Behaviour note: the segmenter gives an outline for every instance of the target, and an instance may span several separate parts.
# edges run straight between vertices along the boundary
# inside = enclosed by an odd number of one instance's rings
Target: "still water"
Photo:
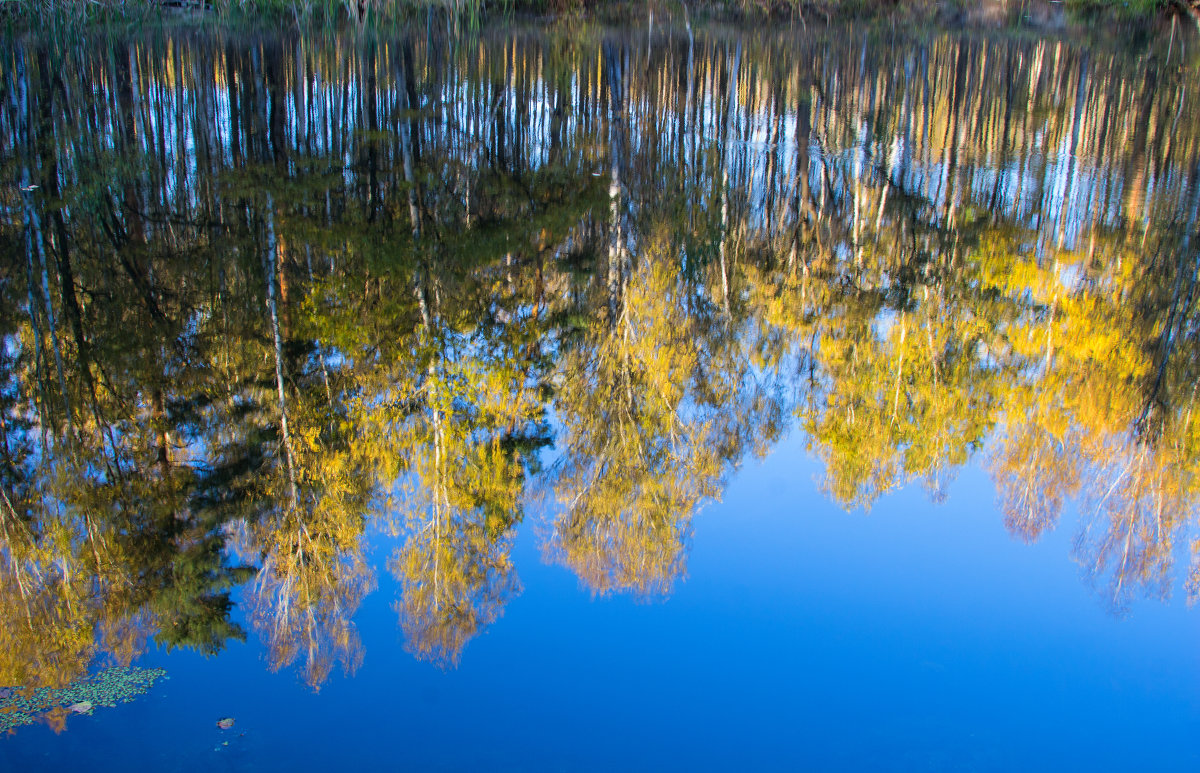
[[[1123,47],[1050,38],[820,27],[743,30],[662,15],[621,29],[576,19],[452,35],[433,19],[390,33],[253,34],[197,27],[4,42],[0,99],[0,419],[0,770],[389,770],[1200,769],[1200,581],[1200,405],[1200,236],[1200,43],[1143,36]]]

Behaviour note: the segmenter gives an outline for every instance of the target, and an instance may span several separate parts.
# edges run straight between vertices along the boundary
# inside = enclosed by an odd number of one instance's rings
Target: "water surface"
[[[387,34],[253,34],[207,29],[6,41],[0,71],[3,220],[0,224],[0,484],[0,684],[24,688],[0,700],[0,769],[268,770],[338,768],[417,770],[976,769],[1195,769],[1200,760],[1200,622],[1188,601],[1200,588],[1200,430],[1193,418],[1200,376],[1197,217],[1200,212],[1200,81],[1177,43],[1139,39],[1127,49],[1024,36],[901,33],[858,27],[745,30],[665,19],[633,29],[576,21],[449,34],[438,21]],[[29,724],[17,723],[13,700],[35,688],[69,688],[111,664],[166,670],[143,695],[80,715],[49,699]]]

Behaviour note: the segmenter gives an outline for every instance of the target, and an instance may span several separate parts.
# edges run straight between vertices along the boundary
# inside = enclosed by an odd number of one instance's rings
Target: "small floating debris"
[[[216,724],[219,729],[226,730],[232,728],[234,725],[235,721],[232,717],[227,717],[218,720]]]
[[[0,690],[0,733],[14,732],[18,727],[31,724],[57,711],[71,715],[90,714],[98,707],[114,707],[120,703],[129,702],[149,691],[156,681],[166,675],[165,669],[157,668],[112,667],[100,670],[92,674],[78,679],[63,688],[16,686],[6,687]]]

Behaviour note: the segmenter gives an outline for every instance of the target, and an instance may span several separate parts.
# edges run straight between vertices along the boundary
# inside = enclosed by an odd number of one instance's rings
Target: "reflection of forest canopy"
[[[555,502],[544,549],[596,592],[667,593],[684,570],[691,516],[746,454],[763,454],[794,422],[825,464],[825,490],[848,507],[867,507],[885,492],[917,479],[936,497],[971,455],[986,455],[1008,529],[1033,541],[1075,500],[1084,515],[1076,556],[1113,604],[1170,589],[1176,541],[1188,541],[1197,501],[1197,214],[1200,207],[1197,82],[1146,57],[1086,54],[1060,43],[942,39],[900,47],[823,37],[739,39],[717,33],[628,39],[589,27],[462,41],[422,36],[391,41],[175,36],[10,47],[5,54],[0,121],[5,153],[0,276],[0,559],[0,683],[67,684],[101,651],[128,663],[148,638],[213,653],[244,633],[231,618],[231,591],[240,585],[276,668],[298,661],[313,685],[362,657],[351,617],[376,580],[362,544],[372,522],[400,537],[388,566],[402,588],[396,606],[410,651],[449,664],[521,588],[509,552],[528,492],[544,488]],[[539,449],[554,444],[553,464],[543,470]]]

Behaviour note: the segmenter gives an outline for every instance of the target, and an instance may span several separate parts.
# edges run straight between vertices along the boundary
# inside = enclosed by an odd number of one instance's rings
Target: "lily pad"
[[[112,667],[82,677],[61,688],[39,687],[33,685],[0,687],[0,735],[13,732],[21,726],[32,724],[50,712],[60,709],[72,715],[89,714],[96,708],[110,707],[133,700],[149,691],[157,679],[166,675],[162,669],[145,669],[129,667]]]
[[[235,722],[234,718],[228,717],[217,720],[217,724],[216,722],[218,728],[225,730],[232,728]]]

